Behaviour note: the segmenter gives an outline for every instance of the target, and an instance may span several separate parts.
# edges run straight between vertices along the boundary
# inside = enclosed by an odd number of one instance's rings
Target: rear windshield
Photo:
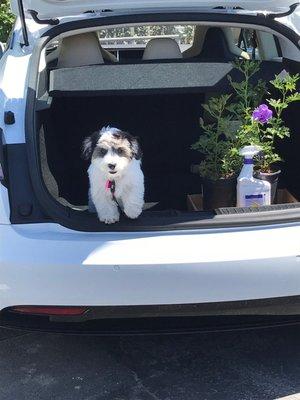
[[[98,32],[101,44],[105,47],[113,48],[114,47],[119,48],[123,46],[130,47],[145,47],[149,40],[156,38],[170,38],[176,40],[183,51],[188,48],[193,44],[195,27],[194,25],[143,25],[139,26],[130,26],[111,28],[102,29]]]

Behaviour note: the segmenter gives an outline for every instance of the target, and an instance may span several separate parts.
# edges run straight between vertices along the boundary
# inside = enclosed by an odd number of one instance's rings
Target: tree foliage
[[[184,44],[191,44],[193,40],[194,34],[194,26],[190,25],[174,25],[151,25],[129,26],[119,28],[115,28],[101,29],[99,32],[100,38],[123,38],[121,37],[134,38],[137,45],[138,44],[145,44],[147,41],[142,37],[154,36],[158,36],[174,35],[178,36],[179,43]]]
[[[6,42],[8,36],[14,22],[14,16],[11,14],[10,9],[10,1],[8,0],[0,0],[0,42]]]

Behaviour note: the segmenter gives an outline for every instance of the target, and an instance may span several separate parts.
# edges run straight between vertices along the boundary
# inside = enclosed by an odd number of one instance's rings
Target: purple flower
[[[273,114],[272,110],[270,110],[266,104],[261,104],[260,106],[253,111],[252,117],[254,120],[259,122],[263,124],[267,123],[273,116]]]

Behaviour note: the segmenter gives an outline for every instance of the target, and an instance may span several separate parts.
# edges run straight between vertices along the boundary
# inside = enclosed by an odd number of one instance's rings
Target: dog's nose
[[[108,166],[110,170],[114,170],[116,166],[116,164],[108,164]]]

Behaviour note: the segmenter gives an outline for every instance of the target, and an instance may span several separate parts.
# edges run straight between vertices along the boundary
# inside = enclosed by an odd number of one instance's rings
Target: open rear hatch
[[[23,41],[22,45],[29,46],[28,31],[26,23],[26,18],[31,18],[36,22],[45,25],[56,25],[60,23],[59,18],[74,16],[85,14],[88,18],[95,15],[99,15],[116,12],[122,13],[147,12],[159,12],[174,11],[192,9],[198,12],[254,13],[261,14],[267,17],[278,18],[289,16],[295,11],[299,4],[293,0],[188,0],[190,1],[182,0],[90,0],[86,1],[74,0],[11,0],[11,10],[15,15],[20,17],[23,35]],[[291,25],[283,19],[280,21],[284,24]],[[295,29],[298,32],[297,26]]]
[[[84,1],[80,0],[11,0],[12,11],[17,15],[20,13],[20,4],[22,3],[25,13],[33,10],[38,14],[39,18],[57,18],[65,16],[77,15],[91,11],[97,11],[110,10],[114,11],[123,10],[129,11],[134,10],[147,10],[151,9],[160,10],[184,8],[223,9],[236,9],[250,11],[264,11],[272,13],[276,12],[280,13],[288,10],[296,1],[294,0],[88,0]]]
[[[38,201],[49,216],[61,224],[70,228],[87,231],[124,230],[190,229],[204,227],[251,225],[283,221],[293,221],[299,217],[298,186],[292,187],[294,180],[289,171],[290,182],[286,181],[283,189],[290,189],[292,196],[286,191],[280,193],[281,198],[270,208],[249,213],[245,210],[230,209],[203,211],[201,200],[201,183],[199,176],[193,173],[191,168],[198,160],[197,154],[191,151],[190,146],[198,137],[201,105],[205,100],[206,92],[220,92],[215,83],[207,89],[207,81],[189,90],[182,84],[182,88],[156,88],[154,93],[146,88],[139,93],[119,92],[114,88],[114,96],[94,87],[81,91],[77,83],[76,90],[69,91],[60,84],[56,91],[50,84],[45,94],[53,100],[46,104],[43,98],[37,97],[42,79],[38,79],[39,59],[42,48],[52,39],[50,30],[42,38],[40,48],[33,54],[31,89],[28,94],[26,122],[26,142],[30,163],[30,175]],[[143,167],[146,178],[146,202],[154,206],[134,222],[123,217],[120,223],[112,227],[103,226],[87,208],[88,180],[84,163],[80,161],[80,148],[85,135],[110,122],[140,136],[144,152]],[[154,10],[160,19],[161,14],[167,15],[167,22],[175,22],[171,18],[182,18],[178,11],[190,8],[188,21],[200,21],[205,13],[216,12],[221,19],[227,19],[227,7],[234,13],[252,12],[250,19],[253,24],[259,9],[275,14],[289,12],[293,0],[239,1],[173,1],[169,0],[151,1],[116,1],[38,0],[12,0],[13,10],[17,13],[22,9],[27,16],[32,9],[40,20],[53,19],[69,15],[82,15],[76,23],[76,27],[81,28],[83,18],[87,28],[105,26],[105,20],[109,21],[108,25],[116,24],[123,15],[112,18],[94,18],[94,12],[106,10],[126,12],[129,20],[136,10],[145,10],[144,18],[149,12],[155,23]],[[74,70],[86,72],[97,68],[103,73],[107,70],[119,69],[147,68],[153,64],[141,61],[136,63],[104,63]],[[55,83],[52,78],[64,71],[73,72],[73,68],[60,68],[50,62],[45,82]],[[68,18],[65,25],[61,19],[59,28],[53,28],[53,39],[68,30]],[[298,165],[293,154],[288,156],[287,168],[294,172]],[[184,60],[178,60],[170,65],[177,70],[187,65]],[[190,67],[205,67],[204,63],[193,60]],[[12,219],[16,224],[23,221],[17,211]],[[295,111],[289,115],[291,124],[296,124]],[[156,68],[166,68],[169,64],[157,62]],[[273,61],[272,65],[281,71],[280,63]],[[160,151],[164,140],[166,156]],[[214,62],[214,68],[219,68],[222,63]],[[270,66],[266,64],[266,71],[271,72]],[[70,81],[81,83],[81,79]],[[135,117],[130,118],[134,109]],[[175,13],[165,13],[169,9]],[[265,20],[260,18],[261,26]],[[197,13],[191,10],[197,7]],[[174,140],[170,143],[171,134]],[[189,135],[182,135],[187,131]]]

